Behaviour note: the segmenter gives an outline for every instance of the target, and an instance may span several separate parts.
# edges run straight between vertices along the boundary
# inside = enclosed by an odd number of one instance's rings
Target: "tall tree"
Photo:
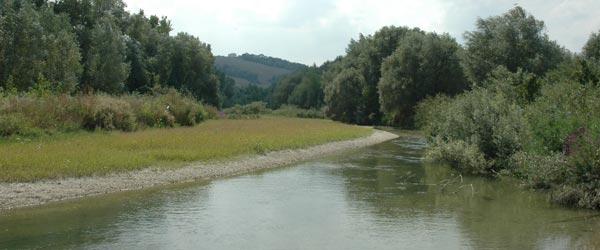
[[[360,118],[364,112],[364,101],[362,100],[362,91],[367,83],[365,79],[358,69],[348,68],[341,71],[330,84],[326,85],[324,89],[325,101],[327,104],[327,111],[328,116],[335,120],[350,123],[361,123]]]
[[[13,3],[7,2],[3,4],[3,11],[0,18],[0,30],[3,34],[0,39],[0,82],[8,82],[9,78],[12,85],[19,90],[24,91],[35,86],[38,81],[43,80],[50,83],[53,90],[63,92],[69,92],[74,90],[78,83],[81,70],[79,49],[75,36],[66,16],[55,14],[51,8],[42,1],[34,5],[27,1],[18,1]]]
[[[409,127],[413,125],[414,107],[417,103],[427,97],[441,93],[450,94],[456,94],[465,89],[467,85],[458,56],[459,46],[454,39],[447,35],[440,36],[434,33],[426,34],[414,33],[406,36],[392,55],[384,60],[382,67],[382,76],[379,83],[379,93],[382,110],[393,125],[398,125]]]
[[[92,31],[92,42],[90,50],[90,54],[86,63],[89,70],[90,81],[87,86],[91,86],[95,90],[111,93],[119,93],[123,91],[125,82],[129,74],[130,66],[126,62],[126,48],[125,39],[120,30],[112,20],[110,16],[101,18]]]
[[[600,32],[598,33],[592,33],[589,38],[584,47],[583,48],[583,56],[587,59],[592,59],[598,61],[600,61]]]
[[[179,33],[176,37],[169,39],[167,43],[163,45],[159,53],[159,64],[163,65],[160,70],[160,80],[173,87],[191,92],[196,98],[200,99],[209,104],[217,106],[219,102],[218,98],[219,82],[218,77],[213,70],[214,59],[209,45],[201,42],[195,37],[186,33]]]
[[[420,29],[410,29],[406,27],[398,27],[390,26],[381,29],[371,36],[365,36],[361,35],[358,41],[352,40],[347,50],[347,55],[337,61],[324,74],[323,81],[324,85],[332,84],[334,79],[347,68],[353,68],[357,70],[365,80],[363,87],[353,99],[360,101],[361,111],[354,114],[360,117],[349,119],[362,124],[373,124],[380,123],[382,114],[380,110],[380,106],[378,90],[378,83],[381,76],[381,65],[384,59],[392,54],[396,49],[403,38],[408,34],[416,32],[421,33]]]
[[[464,64],[467,75],[474,84],[481,84],[490,73],[499,66],[505,66],[510,72],[515,72],[520,68],[527,72],[542,75],[549,70],[554,68],[563,60],[565,52],[556,42],[550,40],[545,32],[544,22],[536,19],[520,7],[516,7],[502,15],[478,20],[475,31],[465,33],[466,45],[466,50]]]

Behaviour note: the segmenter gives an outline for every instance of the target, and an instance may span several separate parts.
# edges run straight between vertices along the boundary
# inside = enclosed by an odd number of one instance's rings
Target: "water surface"
[[[0,215],[0,248],[159,249],[600,249],[600,214],[591,211],[563,209],[549,204],[544,195],[518,187],[518,183],[508,180],[499,181],[462,177],[443,165],[422,163],[424,142],[417,138],[403,137],[396,140],[378,145],[288,167],[204,183],[111,195],[30,209],[22,209]]]

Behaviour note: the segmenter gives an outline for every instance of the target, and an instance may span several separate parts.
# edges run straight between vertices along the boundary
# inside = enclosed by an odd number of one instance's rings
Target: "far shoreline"
[[[263,155],[253,155],[238,157],[224,161],[212,162],[201,162],[175,169],[149,168],[131,172],[111,174],[104,176],[98,176],[41,181],[30,183],[0,183],[0,211],[6,211],[21,208],[38,206],[56,202],[121,192],[139,190],[171,184],[187,183],[198,181],[203,181],[244,174],[260,170],[275,168],[340,152],[347,150],[365,147],[377,144],[397,138],[398,135],[385,131],[374,129],[373,133],[368,136],[350,140],[332,142],[301,149],[285,150],[269,152]]]

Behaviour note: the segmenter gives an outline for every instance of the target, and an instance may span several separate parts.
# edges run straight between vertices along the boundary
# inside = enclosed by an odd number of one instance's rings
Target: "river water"
[[[208,182],[183,185],[110,195],[42,207],[16,210],[0,215],[0,249],[13,248],[140,249],[600,249],[600,215],[593,211],[564,209],[549,204],[543,194],[518,187],[518,183],[510,180],[489,180],[481,178],[462,177],[443,165],[423,163],[421,159],[425,142],[417,138],[402,137],[396,140],[371,147],[278,169]]]

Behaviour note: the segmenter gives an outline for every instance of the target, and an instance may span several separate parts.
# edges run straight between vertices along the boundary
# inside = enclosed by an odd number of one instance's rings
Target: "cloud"
[[[125,0],[130,10],[135,11],[143,8],[147,14],[167,16],[172,20],[176,32],[184,31],[199,37],[202,41],[210,43],[215,54],[224,55],[230,53],[262,53],[308,64],[324,62],[344,53],[346,47],[350,39],[358,37],[358,33],[371,34],[383,26],[389,25],[418,27],[424,30],[451,34],[460,42],[465,31],[472,30],[477,17],[484,17],[501,14],[518,3],[547,24],[549,36],[572,51],[579,51],[592,31],[597,31],[600,27],[600,16],[595,11],[600,8],[600,2],[593,0],[568,1],[562,0],[499,1],[493,0],[458,0],[454,1],[432,0],[411,1],[405,0],[304,0],[257,0],[251,1],[235,0],[203,1],[171,0],[167,2],[160,0]]]

